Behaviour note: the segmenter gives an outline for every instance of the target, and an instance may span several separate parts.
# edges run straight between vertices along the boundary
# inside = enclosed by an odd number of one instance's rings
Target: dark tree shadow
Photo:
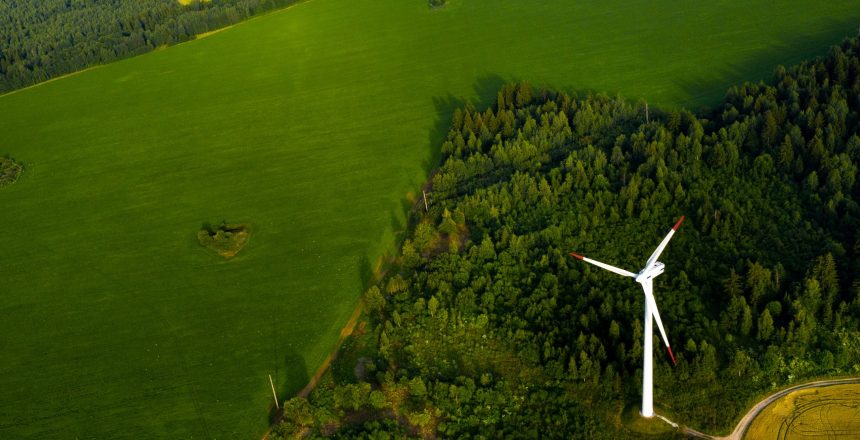
[[[405,237],[405,222],[398,216],[396,211],[392,211],[390,214],[390,226],[394,236],[396,243],[401,243]],[[400,200],[400,208],[402,212],[408,213],[414,208],[414,203],[411,203],[406,197]],[[395,254],[398,249],[395,249]]]
[[[372,263],[366,254],[362,253],[362,254],[359,258],[359,272],[361,283],[362,288],[369,286],[369,283],[373,280],[374,276]]]
[[[477,109],[482,109],[496,102],[498,92],[505,83],[510,82],[518,82],[518,80],[506,81],[499,75],[492,74],[478,78],[474,85],[474,90],[478,98],[476,102],[473,103]]]
[[[752,53],[747,58],[727,63],[720,67],[714,67],[705,75],[692,76],[688,74],[678,79],[678,83],[688,98],[679,107],[684,107],[701,115],[708,115],[714,106],[718,106],[729,88],[747,82],[770,81],[778,65],[789,67],[803,61],[826,56],[829,47],[840,44],[845,38],[852,37],[857,34],[857,23],[847,18],[830,18],[820,19],[824,24],[806,26],[784,36],[778,41]],[[816,33],[804,31],[813,29],[824,30]]]
[[[477,109],[483,109],[496,101],[497,93],[505,81],[500,75],[488,75],[477,79],[473,87],[478,100],[468,101],[461,97],[450,95],[432,98],[435,109],[436,118],[429,134],[429,153],[426,161],[422,164],[426,175],[430,178],[432,171],[440,165],[441,157],[441,147],[450,129],[454,110],[464,108],[467,104],[471,104]]]
[[[466,105],[466,101],[462,98],[451,95],[441,97],[434,97],[433,102],[436,116],[428,137],[429,141],[429,150],[425,160],[422,165],[423,170],[426,176],[430,177],[433,170],[440,165],[441,157],[441,146],[446,138],[450,128],[453,112],[458,108],[462,108]]]
[[[285,372],[287,379],[279,391],[279,393],[287,393],[297,386],[302,389],[308,382],[310,378],[308,372],[307,366],[304,358],[292,349],[288,349],[284,357]]]
[[[295,396],[297,392],[306,386],[310,379],[306,363],[303,357],[288,346],[283,357],[283,372],[277,367],[279,363],[276,359],[276,366],[275,373],[272,377],[279,401],[279,405],[289,398]],[[270,405],[269,416],[270,423],[274,423],[280,419],[282,415],[280,409],[276,407],[273,401]],[[284,376],[286,380],[280,379]]]

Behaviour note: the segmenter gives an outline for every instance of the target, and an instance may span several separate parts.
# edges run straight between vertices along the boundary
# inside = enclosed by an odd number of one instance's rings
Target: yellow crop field
[[[860,439],[860,384],[842,384],[796,391],[771,404],[760,413],[752,423],[744,436],[745,439],[767,439],[790,440],[813,439]]]

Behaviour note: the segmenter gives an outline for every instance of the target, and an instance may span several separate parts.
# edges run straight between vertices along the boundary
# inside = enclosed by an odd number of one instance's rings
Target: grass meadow
[[[807,439],[845,439],[856,438],[860,428],[860,384],[842,384],[796,391],[791,393],[767,406],[754,420],[744,435],[745,439],[798,440]]]
[[[439,157],[435,152],[454,108],[466,101],[489,105],[501,83],[515,79],[571,91],[595,90],[663,106],[715,105],[730,84],[769,77],[775,65],[825,53],[829,46],[858,31],[860,10],[853,1],[742,2],[451,0],[446,8],[430,11],[425,0],[310,0],[194,41],[94,69],[0,97],[0,155],[8,154],[25,165],[24,175],[0,193],[0,438],[258,438],[267,428],[272,399],[267,375],[272,373],[282,399],[300,389],[328,353],[359,298],[375,260],[394,249],[410,191],[416,193]],[[239,254],[227,261],[199,244],[196,235],[202,224],[224,221],[249,224],[254,233]]]

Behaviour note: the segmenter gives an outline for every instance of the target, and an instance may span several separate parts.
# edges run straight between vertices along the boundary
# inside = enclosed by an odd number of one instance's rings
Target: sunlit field
[[[769,77],[773,67],[826,53],[829,46],[856,32],[860,11],[851,1],[799,1],[774,7],[772,2],[694,3],[630,1],[604,2],[450,0],[449,6],[434,10],[421,0],[310,0],[197,40],[84,72],[0,97],[0,155],[9,154],[25,166],[16,183],[0,189],[0,276],[0,438],[258,438],[266,430],[273,403],[267,375],[272,375],[282,400],[299,390],[331,349],[381,256],[393,252],[408,209],[438,157],[438,145],[449,124],[450,112],[467,101],[487,106],[503,82],[515,80],[582,93],[593,90],[665,107],[682,106],[697,108],[717,103],[729,85]],[[229,260],[197,242],[202,224],[247,224],[251,235]]]
[[[844,384],[796,391],[772,403],[759,414],[751,424],[744,437],[748,439],[797,440],[806,439],[854,439],[860,432],[860,384]]]

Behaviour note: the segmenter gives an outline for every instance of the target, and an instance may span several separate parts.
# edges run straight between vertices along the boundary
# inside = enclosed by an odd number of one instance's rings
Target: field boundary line
[[[209,31],[196,34],[188,40],[171,45],[164,45],[156,47],[146,52],[128,57],[113,60],[108,62],[95,64],[76,71],[70,72],[21,88],[16,89],[0,94],[1,98],[59,80],[112,64],[146,55],[155,52],[183,45],[206,38],[212,35],[259,18],[287,10],[299,5],[310,2],[312,0],[295,0],[297,1],[283,7],[267,11],[261,14],[255,15],[235,23]]]
[[[257,14],[235,23],[222,27],[194,35],[192,39],[169,46],[163,48],[167,48],[189,43],[195,41],[203,39],[218,33],[235,27],[251,21],[260,18],[293,8],[301,4],[310,2],[312,0],[297,0],[282,7],[266,11],[261,14]]]
[[[12,90],[2,94],[0,94],[0,98],[8,96],[46,84],[63,79],[83,73],[92,70],[103,67],[114,62],[120,61],[122,60],[116,60],[110,63],[106,63],[96,64],[77,71],[71,72],[34,84],[21,88]],[[129,59],[134,57],[126,58],[124,59]]]
[[[361,295],[359,301],[346,324],[341,328],[339,336],[332,351],[328,354],[304,388],[295,395],[306,399],[316,386],[336,358],[342,344],[352,334],[359,319],[362,315],[364,311],[364,304],[363,295]],[[388,270],[392,264],[389,258],[384,255],[379,259],[368,284],[368,288],[383,279]],[[267,440],[273,428],[279,424],[283,419],[284,414],[281,410],[273,419],[269,428],[260,439]]]
[[[332,351],[326,357],[305,386],[295,395],[298,397],[307,398],[321,379],[337,356],[337,354],[346,338],[352,334],[357,323],[363,311],[363,301],[361,298],[358,304],[355,308],[345,326],[340,330],[340,334]],[[280,412],[271,423],[271,425],[261,438],[261,440],[266,440],[270,434],[272,429],[280,423],[283,418],[283,412]]]

